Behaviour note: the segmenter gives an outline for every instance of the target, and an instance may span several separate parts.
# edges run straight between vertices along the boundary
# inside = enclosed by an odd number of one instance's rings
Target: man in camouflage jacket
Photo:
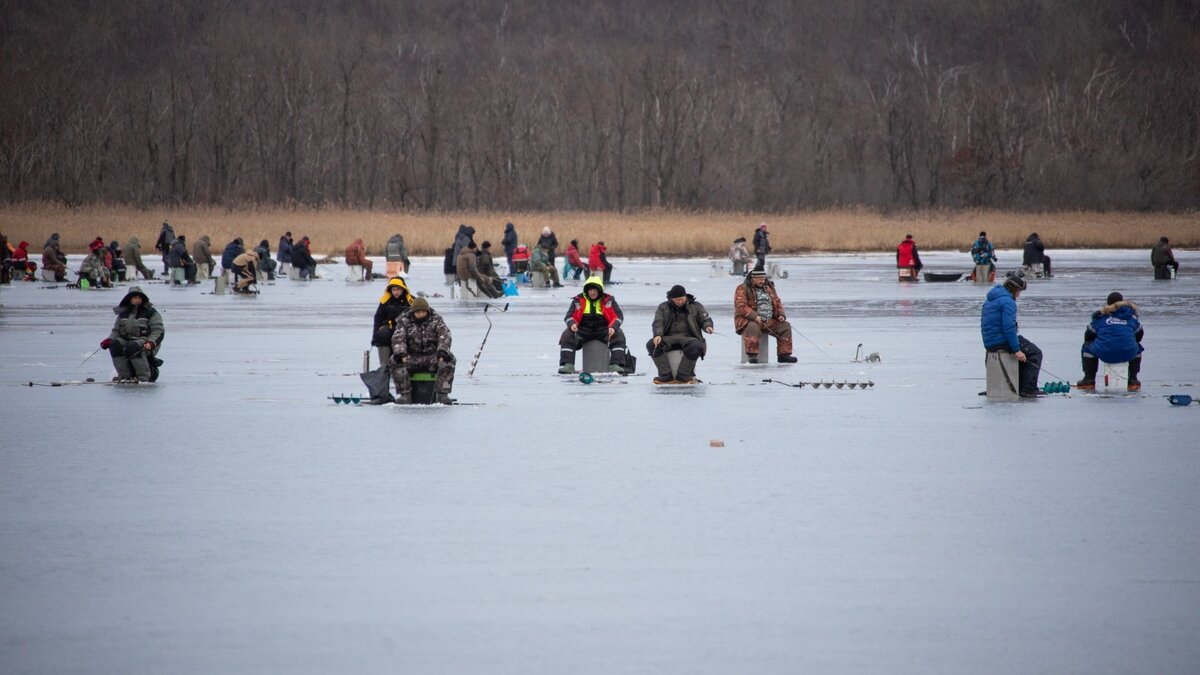
[[[447,404],[454,403],[450,396],[455,370],[456,360],[451,351],[451,334],[443,319],[431,309],[426,299],[419,297],[413,301],[410,311],[398,318],[392,338],[392,371],[397,394],[397,403],[412,404],[411,372],[436,372],[435,389],[438,403]]]

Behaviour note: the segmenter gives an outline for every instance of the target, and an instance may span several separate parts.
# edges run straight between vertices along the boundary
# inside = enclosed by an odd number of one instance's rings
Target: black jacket
[[[1039,237],[1034,236],[1029,238],[1024,244],[1023,259],[1023,265],[1043,264],[1045,256],[1044,251],[1044,246]]]
[[[516,248],[519,242],[518,236],[512,223],[507,223],[505,231],[501,243],[506,255],[511,255],[513,250]]]

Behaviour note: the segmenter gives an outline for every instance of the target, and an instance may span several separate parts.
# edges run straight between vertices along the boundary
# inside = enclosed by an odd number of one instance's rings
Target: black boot
[[[1095,358],[1089,358],[1085,356],[1082,358],[1082,362],[1084,377],[1079,381],[1075,385],[1077,389],[1085,390],[1094,389],[1099,365],[1099,360]]]
[[[1138,378],[1138,375],[1140,371],[1141,358],[1140,356],[1131,360],[1128,365],[1128,374],[1127,391],[1139,391],[1141,384]]]
[[[798,359],[794,356],[790,354],[784,355],[779,355],[777,359],[779,363],[797,363]]]

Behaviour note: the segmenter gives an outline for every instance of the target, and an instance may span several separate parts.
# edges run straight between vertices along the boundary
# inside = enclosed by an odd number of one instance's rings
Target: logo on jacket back
[[[1127,325],[1128,321],[1119,318],[1114,316],[1111,316],[1107,318],[1105,323],[1108,325]]]

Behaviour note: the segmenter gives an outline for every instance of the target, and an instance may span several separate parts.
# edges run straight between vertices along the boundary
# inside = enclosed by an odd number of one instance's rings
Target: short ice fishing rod
[[[472,377],[477,365],[493,325],[487,314],[488,308],[497,308],[499,312],[504,313],[509,309],[509,303],[506,303],[503,308],[499,308],[491,303],[484,303],[484,316],[488,323],[488,328],[482,341],[480,346],[475,353],[472,362],[470,369],[468,373],[468,377]]]

